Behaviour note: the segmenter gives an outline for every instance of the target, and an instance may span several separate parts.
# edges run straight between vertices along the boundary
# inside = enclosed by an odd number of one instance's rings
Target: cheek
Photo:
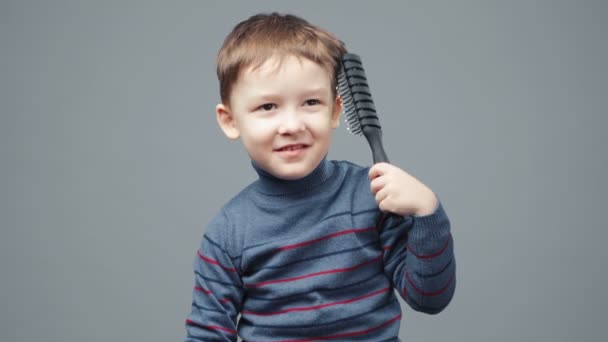
[[[330,121],[325,119],[326,120],[318,120],[311,122],[309,122],[308,126],[309,128],[313,133],[315,135],[319,138],[328,137],[326,136],[332,135],[331,134],[333,130],[331,126],[331,122]]]
[[[253,142],[261,143],[272,139],[275,135],[275,131],[272,120],[251,120],[246,123],[245,122],[247,129],[243,131],[243,137]]]

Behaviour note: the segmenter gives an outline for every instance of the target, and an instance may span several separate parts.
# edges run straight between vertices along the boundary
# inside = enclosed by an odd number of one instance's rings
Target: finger
[[[368,173],[368,176],[369,180],[372,180],[382,175],[380,169],[376,164],[371,167]]]
[[[386,188],[381,188],[375,195],[375,199],[377,204],[379,205],[384,201],[385,201],[388,196],[389,193]]]
[[[381,176],[386,173],[387,169],[388,163],[384,163],[382,162],[380,163],[374,164],[370,169],[368,174],[368,178],[371,180]]]
[[[385,186],[385,178],[383,177],[377,177],[370,182],[370,189],[373,195],[374,193],[374,196],[377,192]]]
[[[391,205],[390,196],[388,195],[384,195],[382,199],[378,202],[378,206],[381,211],[384,212],[389,212],[392,210],[390,209]]]
[[[383,202],[378,203],[378,207],[380,210],[380,211],[385,213],[389,211],[388,207],[387,209],[387,203],[389,202],[385,201],[381,201]]]

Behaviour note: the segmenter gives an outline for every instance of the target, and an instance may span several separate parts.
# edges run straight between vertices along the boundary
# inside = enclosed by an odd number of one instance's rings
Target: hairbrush
[[[379,121],[363,66],[359,56],[352,53],[345,53],[342,57],[341,62],[341,66],[338,72],[338,92],[342,100],[347,128],[351,133],[358,135],[363,134],[367,140],[372,151],[373,163],[388,162],[388,158],[383,147],[381,126]]]
[[[339,96],[342,98],[343,110],[348,130],[352,133],[358,135],[363,134],[367,140],[372,151],[373,160],[374,164],[381,162],[389,162],[388,158],[384,149],[382,141],[382,132],[380,122],[374,104],[366,76],[359,56],[352,53],[345,53],[342,57],[341,62],[341,66],[338,72],[338,79],[337,83]],[[383,223],[387,216],[385,213],[381,213],[376,222],[376,228],[380,230]]]

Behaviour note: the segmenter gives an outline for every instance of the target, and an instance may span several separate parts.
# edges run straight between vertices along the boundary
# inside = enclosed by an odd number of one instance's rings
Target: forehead
[[[272,57],[261,63],[253,64],[243,68],[238,77],[235,83],[234,90],[239,91],[255,92],[306,89],[313,88],[317,89],[322,88],[326,90],[330,90],[331,84],[331,80],[327,71],[320,65],[306,58],[293,56],[287,56],[283,57]]]

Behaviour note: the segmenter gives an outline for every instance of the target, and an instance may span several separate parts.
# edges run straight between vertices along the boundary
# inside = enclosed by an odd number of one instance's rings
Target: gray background
[[[458,286],[452,304],[439,316],[426,316],[405,307],[400,337],[408,341],[606,341],[607,278],[604,252],[608,238],[605,219],[607,184],[607,59],[608,6],[606,1],[542,1],[292,2],[118,1],[2,1],[0,5],[0,220],[0,341],[181,341],[193,285],[192,260],[206,224],[223,203],[255,177],[240,143],[226,141],[215,122],[213,109],[219,98],[213,60],[225,35],[238,22],[255,13],[272,10],[295,13],[335,33],[363,59],[384,129],[385,145],[391,161],[419,178],[439,194],[452,220],[458,268]],[[330,157],[369,165],[372,157],[364,138],[347,134],[343,125],[336,131]]]

